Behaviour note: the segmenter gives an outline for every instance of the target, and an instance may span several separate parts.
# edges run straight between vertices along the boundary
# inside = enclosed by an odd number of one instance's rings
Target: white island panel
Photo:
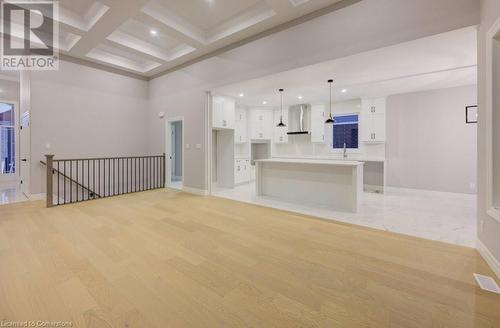
[[[299,159],[268,159],[256,161],[257,166],[256,179],[256,193],[260,196],[267,196],[290,201],[296,204],[313,205],[318,205],[341,211],[357,212],[363,190],[363,163],[355,161],[342,161]]]

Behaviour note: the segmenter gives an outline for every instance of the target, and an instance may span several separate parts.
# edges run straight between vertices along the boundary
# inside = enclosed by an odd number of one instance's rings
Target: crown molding
[[[120,69],[97,63],[84,59],[78,58],[64,54],[60,54],[59,58],[64,61],[73,63],[88,67],[105,71],[116,74],[145,81],[151,80],[146,76],[129,72],[125,70]]]

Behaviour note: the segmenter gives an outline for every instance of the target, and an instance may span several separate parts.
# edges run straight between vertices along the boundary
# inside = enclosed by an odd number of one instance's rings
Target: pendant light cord
[[[330,95],[329,110],[330,116],[328,117],[332,118],[332,86],[333,80],[329,80],[328,83],[329,81],[330,89]]]

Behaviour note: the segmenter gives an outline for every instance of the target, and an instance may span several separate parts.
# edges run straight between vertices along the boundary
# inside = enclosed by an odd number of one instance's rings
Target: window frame
[[[20,142],[19,133],[19,105],[18,101],[15,101],[7,99],[0,99],[0,103],[5,103],[14,105],[14,125],[6,125],[1,127],[12,128],[14,129],[14,140],[15,154],[14,158],[15,168],[15,173],[9,173],[5,174],[0,171],[0,181],[4,182],[11,181],[20,177],[20,169],[19,165],[20,161],[20,149],[19,140]]]
[[[347,148],[346,151],[349,155],[349,153],[353,154],[360,153],[361,151],[360,130],[361,126],[360,121],[361,117],[361,113],[359,112],[351,112],[349,113],[333,114],[334,118],[342,116],[352,116],[354,115],[358,117],[358,123],[357,121],[358,127],[358,147],[356,148]],[[341,148],[334,148],[334,146],[328,148],[330,148],[330,152],[338,154],[339,153],[343,153],[345,149]],[[332,133],[333,133],[334,128],[333,126]]]

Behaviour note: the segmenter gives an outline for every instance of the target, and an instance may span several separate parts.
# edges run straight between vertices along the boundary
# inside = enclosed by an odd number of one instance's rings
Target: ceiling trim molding
[[[116,74],[145,81],[149,81],[151,79],[146,76],[129,72],[127,71],[115,68],[105,65],[97,63],[87,60],[70,56],[64,54],[60,54],[60,60],[77,64],[88,67],[105,71]]]
[[[219,49],[210,52],[159,73],[146,78],[149,81],[182,69],[202,61],[226,52],[252,42],[268,36],[285,30],[322,16],[349,6],[362,1],[363,0],[344,0],[310,13],[279,25],[254,35],[228,45]]]

